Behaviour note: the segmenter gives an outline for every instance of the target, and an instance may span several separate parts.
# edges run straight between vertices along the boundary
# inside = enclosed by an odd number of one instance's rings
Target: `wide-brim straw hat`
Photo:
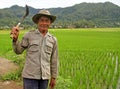
[[[42,16],[46,16],[50,18],[52,24],[55,20],[56,18],[56,16],[52,15],[51,15],[49,11],[44,9],[44,10],[39,11],[39,12],[32,17],[33,22],[37,24],[40,17]]]

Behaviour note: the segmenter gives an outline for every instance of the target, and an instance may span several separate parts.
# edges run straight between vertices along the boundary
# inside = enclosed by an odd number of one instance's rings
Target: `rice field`
[[[56,89],[116,89],[118,85],[118,81],[120,76],[120,28],[87,28],[83,29],[53,29],[49,32],[56,36],[58,40],[59,54],[59,77],[58,77]],[[0,55],[9,59],[15,60],[19,57],[17,56],[16,58],[16,54],[13,53],[11,45],[11,41],[9,37],[9,32],[11,31],[0,31]],[[26,31],[22,31],[20,35],[20,40],[22,36]],[[20,55],[19,58],[21,58]]]

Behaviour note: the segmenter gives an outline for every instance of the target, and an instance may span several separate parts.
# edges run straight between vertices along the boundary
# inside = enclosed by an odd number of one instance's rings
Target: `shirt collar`
[[[48,31],[45,36],[45,37],[50,36],[48,37],[52,36]],[[40,32],[37,28],[36,33],[38,33],[42,36],[43,36],[41,32]]]

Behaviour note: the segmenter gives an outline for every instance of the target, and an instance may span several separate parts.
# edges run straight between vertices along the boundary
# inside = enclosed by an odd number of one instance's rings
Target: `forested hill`
[[[70,28],[75,27],[77,28],[82,27],[120,27],[120,7],[110,2],[107,2],[103,3],[83,3],[77,4],[73,6],[64,8],[49,8],[50,12],[58,17],[57,18],[57,19],[53,25],[53,27],[65,27],[63,28],[72,27]],[[19,20],[24,14],[25,13],[25,9],[26,8],[15,5],[9,8],[0,9],[0,27],[10,27],[16,24]],[[36,9],[29,6],[30,13],[28,17],[27,17],[22,25],[23,26],[28,26],[26,27],[34,26],[34,24],[31,19],[33,15],[39,11],[41,9]]]

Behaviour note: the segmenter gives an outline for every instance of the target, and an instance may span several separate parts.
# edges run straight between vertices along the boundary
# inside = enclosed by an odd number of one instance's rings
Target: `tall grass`
[[[86,29],[68,30],[63,30],[51,31],[58,39],[59,51],[60,57],[59,55],[60,61],[60,68],[59,75],[66,79],[71,79],[72,85],[68,88],[63,88],[66,89],[116,89],[117,84],[119,76],[120,64],[120,57],[118,56],[120,52],[120,30],[118,29],[108,29],[102,28],[104,29]]]
[[[116,89],[117,84],[120,74],[119,70],[120,70],[120,45],[120,29],[118,28],[104,28],[94,29],[90,28],[92,29],[71,29],[73,30],[67,29],[69,30],[64,29],[60,30],[58,29],[54,30],[50,30],[50,34],[51,33],[56,36],[58,40],[59,52],[59,62],[60,60],[59,66],[60,64],[59,71],[59,75],[57,83],[56,89]],[[17,56],[12,50],[12,46],[11,41],[9,37],[9,31],[2,31],[4,32],[0,32],[0,55],[12,60],[21,66],[21,70],[23,68],[24,62],[24,55],[25,53],[22,55]],[[23,32],[21,32],[20,38],[20,40],[25,31]]]

